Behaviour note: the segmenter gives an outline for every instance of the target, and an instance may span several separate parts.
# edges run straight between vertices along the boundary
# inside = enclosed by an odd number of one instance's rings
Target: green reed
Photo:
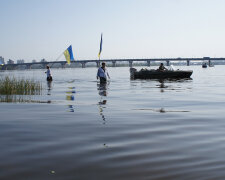
[[[25,79],[21,78],[22,79],[16,79],[15,77],[11,77],[7,76],[6,77],[0,78],[0,94],[3,95],[40,95],[42,88],[42,86],[40,82],[32,80]]]

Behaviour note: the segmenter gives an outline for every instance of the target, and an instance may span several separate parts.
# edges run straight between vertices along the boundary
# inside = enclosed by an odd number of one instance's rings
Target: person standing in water
[[[102,62],[102,66],[98,69],[97,75],[97,79],[100,78],[100,83],[106,83],[107,81],[107,76],[110,80],[110,77],[108,71],[107,71],[105,62]]]
[[[47,74],[47,81],[52,81],[51,70],[50,72],[50,67],[48,65],[46,66],[47,70],[45,73]]]

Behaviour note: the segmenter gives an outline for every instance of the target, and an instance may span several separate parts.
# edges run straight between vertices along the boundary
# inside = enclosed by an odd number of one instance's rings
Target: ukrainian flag
[[[74,60],[72,48],[72,45],[71,45],[64,51],[64,55],[66,59],[68,64],[70,64],[71,61]]]
[[[102,49],[102,33],[101,35],[100,48],[98,55],[98,56],[100,60],[100,56]]]

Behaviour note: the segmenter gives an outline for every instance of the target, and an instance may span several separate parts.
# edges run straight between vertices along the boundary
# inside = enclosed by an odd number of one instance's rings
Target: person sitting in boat
[[[163,63],[161,63],[158,69],[160,71],[168,70],[169,69],[165,68]]]
[[[52,81],[51,70],[50,72],[50,67],[48,65],[46,66],[47,70],[45,73],[47,74],[47,81]]]
[[[105,62],[103,62],[102,65],[98,70],[97,75],[97,79],[100,78],[100,83],[106,83],[107,79],[107,76],[110,80],[110,77],[108,71],[107,71]]]

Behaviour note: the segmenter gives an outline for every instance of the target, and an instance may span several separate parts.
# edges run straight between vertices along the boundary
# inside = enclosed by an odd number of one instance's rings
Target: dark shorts
[[[103,77],[100,77],[100,83],[106,83],[107,81],[107,79]]]
[[[52,81],[52,76],[48,76],[50,77],[47,77],[47,81]]]

